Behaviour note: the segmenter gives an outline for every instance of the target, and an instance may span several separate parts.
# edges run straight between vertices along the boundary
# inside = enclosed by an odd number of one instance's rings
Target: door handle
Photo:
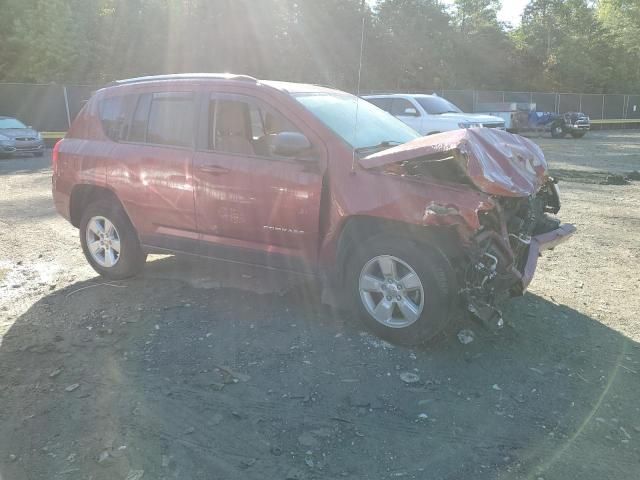
[[[208,166],[204,166],[200,167],[200,171],[206,173],[213,175],[220,175],[225,174],[230,172],[230,170],[224,167],[219,166],[215,165],[206,165]]]

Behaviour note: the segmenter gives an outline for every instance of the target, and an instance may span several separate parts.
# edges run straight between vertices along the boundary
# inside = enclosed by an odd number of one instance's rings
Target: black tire
[[[586,134],[586,132],[576,131],[572,132],[571,131],[571,136],[575,139],[579,139],[584,137]]]
[[[555,125],[551,127],[551,134],[552,138],[557,139],[564,138],[566,134],[566,133],[561,125]]]
[[[146,260],[146,255],[142,250],[137,233],[123,209],[117,202],[102,200],[89,205],[83,213],[80,224],[80,240],[85,257],[94,270],[102,276],[109,279],[118,280],[131,277],[139,273],[142,269]],[[87,230],[89,222],[93,217],[103,217],[109,220],[117,230],[120,242],[120,251],[118,259],[112,267],[101,266],[93,257],[89,250],[87,242]]]
[[[347,265],[345,275],[346,289],[350,294],[354,313],[360,317],[368,328],[379,336],[393,343],[408,345],[415,345],[427,342],[443,331],[450,321],[455,289],[455,278],[452,267],[444,255],[436,248],[401,237],[385,235],[379,235],[359,245]],[[402,328],[391,327],[377,321],[367,310],[360,295],[359,282],[362,270],[371,260],[381,255],[389,255],[400,259],[414,270],[420,279],[424,292],[424,307],[418,319],[412,324]]]

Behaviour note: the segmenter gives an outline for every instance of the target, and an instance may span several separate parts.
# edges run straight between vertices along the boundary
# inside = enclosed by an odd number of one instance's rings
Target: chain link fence
[[[467,112],[480,112],[483,103],[535,103],[538,111],[561,113],[569,111],[580,111],[590,116],[591,120],[640,120],[640,95],[524,92],[468,90],[422,90],[424,91],[400,92],[395,93],[435,93],[449,100]],[[91,85],[21,84],[16,83],[0,84],[0,116],[13,116],[41,131],[48,132],[65,132],[74,118],[91,95],[99,86]],[[368,93],[391,93],[388,89],[384,92],[375,90]]]
[[[99,87],[83,85],[28,84],[27,84],[9,83],[0,85],[0,116],[10,116],[16,118],[40,131],[49,132],[64,132],[68,129],[71,122],[91,95]]]
[[[394,93],[434,93],[447,99],[455,104],[465,112],[481,112],[483,104],[494,103],[523,103],[536,104],[536,111],[562,113],[572,111],[577,111],[585,113],[593,120],[640,120],[640,95],[559,93],[496,91],[468,90],[424,90],[422,91],[398,91]],[[393,93],[389,91],[374,91],[368,93]]]

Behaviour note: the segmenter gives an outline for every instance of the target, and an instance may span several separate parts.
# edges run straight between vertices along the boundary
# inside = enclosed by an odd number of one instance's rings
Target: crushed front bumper
[[[522,274],[522,290],[525,291],[532,281],[537,265],[538,259],[541,255],[541,251],[553,249],[556,246],[568,240],[576,231],[576,227],[571,224],[562,224],[556,229],[549,232],[533,236],[530,243],[526,262]]]
[[[576,232],[576,228],[569,224],[561,224],[556,229],[527,238],[519,238],[515,241],[527,246],[523,249],[513,249],[511,244],[496,232],[486,231],[476,237],[477,244],[475,253],[466,272],[461,293],[469,311],[486,326],[492,329],[501,327],[503,323],[499,305],[509,297],[524,295],[532,280],[542,251],[551,249],[567,240]]]

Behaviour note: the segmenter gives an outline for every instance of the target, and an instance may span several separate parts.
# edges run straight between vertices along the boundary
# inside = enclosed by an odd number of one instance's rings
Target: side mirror
[[[277,156],[292,157],[299,155],[310,150],[311,149],[311,145],[309,141],[303,134],[296,132],[282,132],[275,135],[272,141],[271,146],[272,153]]]
[[[419,115],[418,111],[414,108],[412,107],[408,107],[410,108],[406,108],[403,113],[404,116],[415,116],[415,117],[419,116]]]

